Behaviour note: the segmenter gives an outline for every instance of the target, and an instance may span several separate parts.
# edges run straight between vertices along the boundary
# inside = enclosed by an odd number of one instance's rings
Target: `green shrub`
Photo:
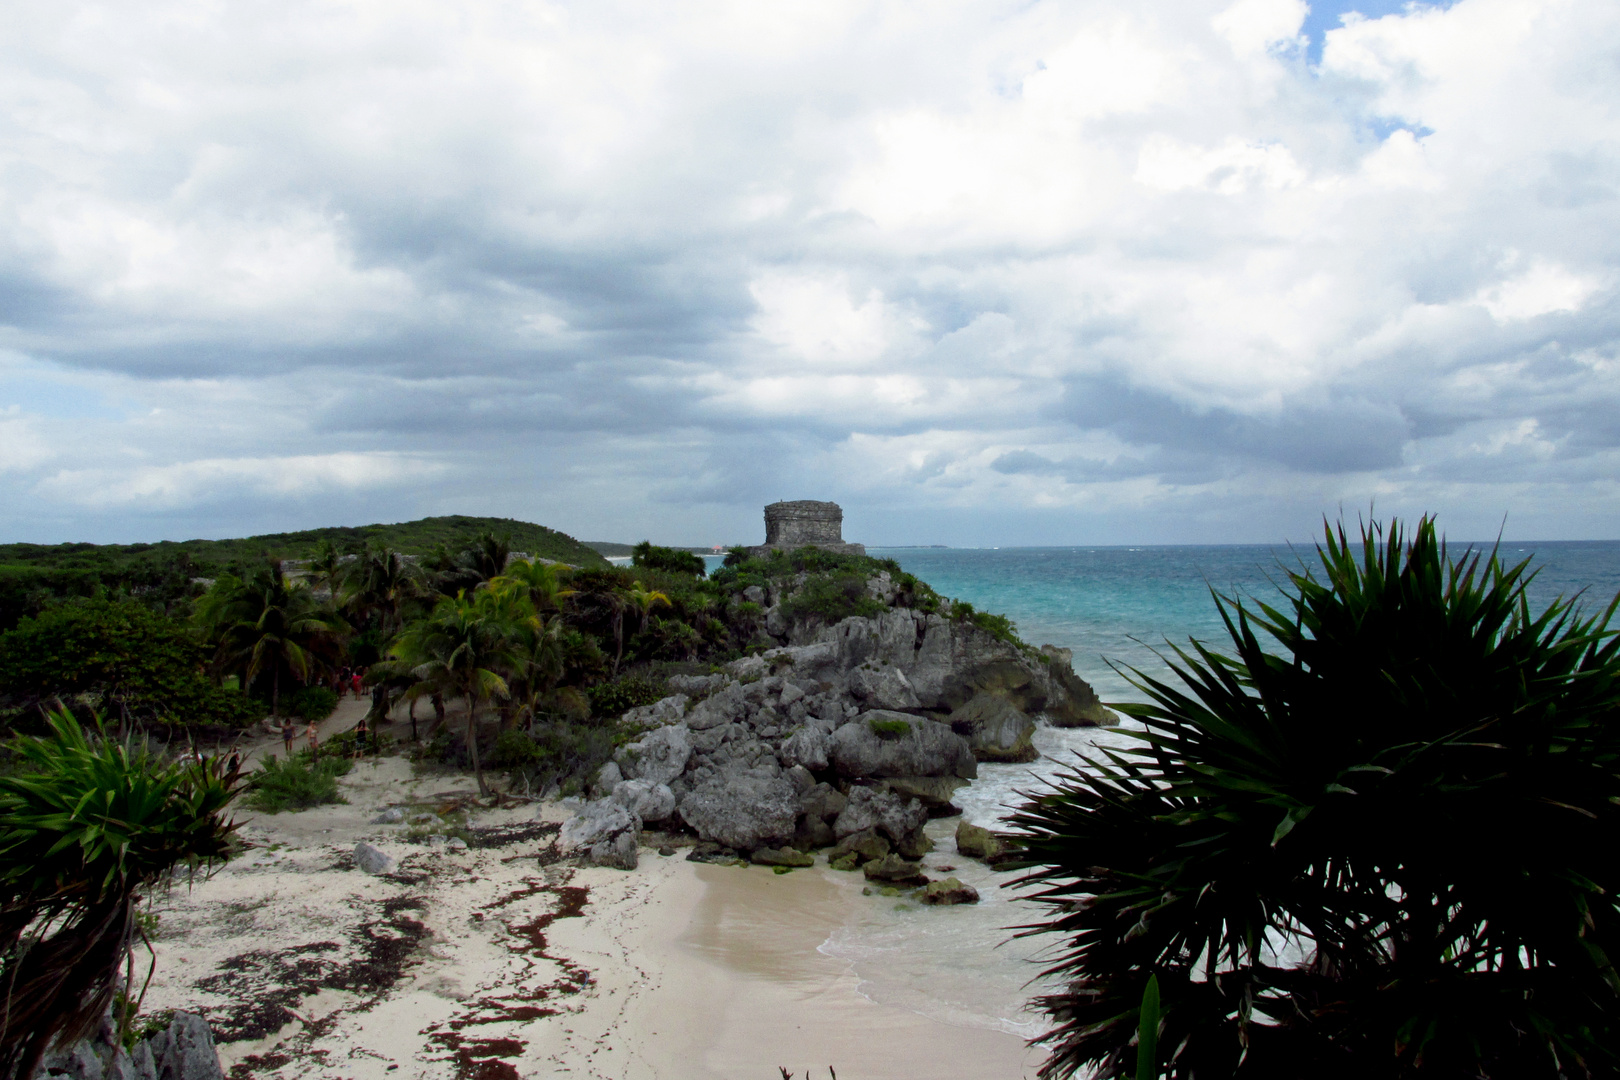
[[[1562,598],[1537,615],[1528,605],[1528,567],[1469,552],[1453,560],[1427,518],[1413,529],[1364,527],[1359,545],[1329,528],[1317,571],[1290,572],[1282,603],[1254,604],[1216,597],[1231,639],[1223,653],[1198,642],[1175,650],[1177,685],[1135,673],[1149,704],[1117,706],[1146,725],[1142,749],[1091,761],[1021,807],[1011,821],[1033,870],[1023,881],[1051,913],[1033,932],[1054,934],[1054,989],[1036,1001],[1054,1020],[1043,1077],[1130,1075],[1147,985],[1157,979],[1160,1045],[1171,1077],[1293,1078],[1588,1078],[1620,1075],[1620,860],[1620,640],[1608,626],[1616,606],[1587,618]]]
[[[338,695],[326,686],[312,685],[301,688],[287,698],[285,702],[286,711],[292,715],[311,721],[322,721],[334,712],[339,701]]]
[[[84,694],[98,697],[111,717],[148,721],[244,725],[262,717],[266,710],[240,693],[217,686],[202,675],[203,650],[183,625],[132,600],[97,597],[55,605],[0,636],[0,694],[23,706]]]
[[[867,576],[854,572],[840,572],[811,576],[800,589],[782,603],[783,613],[793,618],[816,617],[830,624],[855,616],[868,617],[882,613],[886,608],[883,602],[873,597],[867,590]]]
[[[656,546],[644,540],[632,549],[632,565],[676,574],[691,575],[701,578],[705,576],[706,570],[705,560],[698,554],[671,548]]]
[[[320,748],[323,759],[327,756],[350,758],[357,756],[384,756],[393,746],[395,741],[392,736],[378,734],[368,730],[363,746],[359,745],[360,741],[358,729],[353,728],[328,736],[322,743]],[[307,755],[307,749],[300,753]]]
[[[586,691],[594,717],[615,718],[632,708],[652,704],[667,695],[667,687],[663,680],[658,680],[642,674],[629,674],[591,687]]]
[[[873,733],[882,739],[894,739],[904,737],[911,732],[911,724],[906,721],[897,719],[893,720],[876,718],[869,718],[868,723]]]
[[[336,779],[352,769],[352,763],[345,757],[338,756],[328,748],[312,766],[308,750],[295,755],[290,763],[267,754],[256,771],[249,775],[249,793],[245,801],[252,808],[272,813],[346,802],[338,793]]]
[[[543,792],[556,783],[564,796],[578,793],[611,757],[615,749],[615,728],[601,724],[572,722],[558,717],[536,723],[532,732],[505,731],[497,740],[491,763],[510,771],[514,784],[525,784],[532,792]]]

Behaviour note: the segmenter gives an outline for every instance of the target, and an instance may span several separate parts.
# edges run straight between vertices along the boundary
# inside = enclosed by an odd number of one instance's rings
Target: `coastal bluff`
[[[1069,651],[1049,646],[1037,650],[983,626],[950,607],[929,612],[905,605],[904,584],[886,570],[865,579],[866,599],[881,610],[832,622],[795,613],[794,596],[804,574],[748,588],[745,596],[762,608],[764,629],[778,644],[709,674],[673,676],[668,697],[624,713],[622,723],[645,729],[604,767],[562,838],[599,865],[634,867],[637,834],[644,828],[697,833],[694,858],[804,866],[813,850],[824,849],[840,869],[894,870],[896,881],[913,880],[916,860],[930,849],[922,828],[928,819],[958,813],[950,797],[976,776],[980,761],[1022,762],[1038,756],[1030,741],[1037,723],[1085,727],[1116,722],[1088,684],[1073,672]]]

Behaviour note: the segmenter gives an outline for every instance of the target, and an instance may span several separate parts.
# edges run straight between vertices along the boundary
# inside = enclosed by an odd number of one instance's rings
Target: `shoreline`
[[[222,1038],[221,1059],[232,1080],[313,1078],[459,1080],[522,1080],[543,1075],[608,1080],[750,1080],[834,1069],[847,1080],[1010,1080],[1033,1075],[1044,1055],[1004,1031],[956,1026],[865,997],[854,964],[821,949],[867,898],[822,866],[778,876],[765,867],[715,867],[643,849],[635,872],[547,863],[540,834],[568,816],[558,804],[479,811],[471,825],[505,830],[517,840],[460,850],[369,821],[386,803],[448,795],[468,788],[471,778],[414,777],[402,758],[363,762],[340,783],[349,803],[278,815],[242,814],[250,850],[210,877],[155,898],[157,966],[145,1010],[201,1008]],[[399,858],[395,874],[373,877],[353,868],[352,847],[362,839]]]

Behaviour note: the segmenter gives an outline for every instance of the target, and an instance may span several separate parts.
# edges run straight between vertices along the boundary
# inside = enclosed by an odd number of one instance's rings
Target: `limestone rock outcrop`
[[[884,571],[866,581],[870,594],[891,606],[875,616],[847,618],[832,624],[781,618],[775,628],[779,645],[734,661],[719,673],[673,676],[670,695],[625,717],[651,730],[620,749],[591,784],[596,797],[563,832],[563,840],[594,858],[621,858],[636,830],[649,823],[696,832],[706,857],[733,860],[761,851],[803,853],[828,847],[835,865],[852,869],[892,858],[917,859],[929,846],[921,825],[930,817],[958,813],[951,796],[977,775],[979,761],[1029,761],[1037,755],[1031,739],[1039,723],[1070,725],[1113,722],[1088,685],[1074,674],[1067,651],[1048,647],[1038,654],[999,637],[970,619],[895,605],[901,587]],[[781,613],[790,584],[749,585],[770,608]],[[986,832],[982,857],[994,860],[999,841]],[[959,833],[959,848],[969,854],[979,836]]]

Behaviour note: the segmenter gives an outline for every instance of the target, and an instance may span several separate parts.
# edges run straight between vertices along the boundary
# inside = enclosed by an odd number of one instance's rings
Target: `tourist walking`
[[[296,729],[291,718],[284,718],[282,728],[282,735],[284,742],[286,759],[290,761],[293,755],[293,746],[296,735]]]
[[[312,763],[318,759],[318,754],[319,742],[317,726],[315,722],[311,722],[308,727],[307,732],[307,738],[308,746],[312,756]]]
[[[362,716],[357,723],[355,729],[355,739],[352,757],[356,760],[363,756],[366,748],[368,729],[366,717]]]

